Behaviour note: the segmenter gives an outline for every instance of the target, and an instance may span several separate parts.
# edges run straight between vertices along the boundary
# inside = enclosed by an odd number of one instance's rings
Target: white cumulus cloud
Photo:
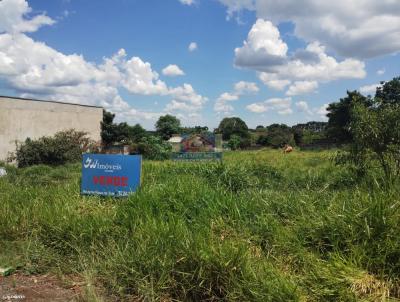
[[[286,109],[278,110],[278,114],[283,115],[289,115],[293,113],[293,110],[290,108],[284,108]]]
[[[386,71],[385,68],[384,68],[377,70],[377,72],[378,75],[383,75],[385,72]]]
[[[310,107],[306,101],[300,101],[295,104],[298,111],[301,112],[305,113],[311,117],[316,117],[320,119],[325,120],[327,119],[326,115],[328,112],[327,110],[328,104],[323,104],[323,105],[319,107],[315,107],[311,108]]]
[[[186,5],[190,5],[189,6],[195,3],[195,1],[193,0],[179,0],[182,4]]]
[[[266,101],[257,103],[253,103],[246,106],[246,109],[254,113],[261,113],[269,111],[276,111],[278,114],[283,115],[288,115],[293,113],[293,109],[292,111],[291,106],[292,101],[290,97],[286,98],[275,98],[267,99]]]
[[[255,11],[258,18],[272,21],[275,25],[284,22],[290,22],[294,24],[294,35],[308,42],[318,41],[339,55],[346,57],[368,58],[400,52],[400,2],[396,0],[351,0],[322,1],[316,0],[299,0],[295,1],[285,0],[281,1],[271,0],[218,0],[227,7],[228,17],[245,9]]]
[[[248,34],[247,40],[243,42],[243,46],[235,49],[235,63],[237,66],[250,68],[254,69],[273,66],[282,64],[283,60],[285,59],[288,48],[286,44],[281,40],[279,30],[269,21],[258,19]]]
[[[362,94],[369,95],[375,95],[376,89],[376,88],[381,86],[381,84],[372,84],[370,85],[366,85],[359,88],[359,90]]]
[[[172,96],[173,100],[168,104],[165,109],[167,112],[171,112],[179,110],[189,112],[194,112],[200,110],[203,106],[208,100],[208,98],[198,94],[193,88],[190,84],[185,83],[181,86],[175,88],[171,88],[168,93],[168,95]]]
[[[277,90],[282,90],[294,82],[306,82],[313,85],[314,89],[318,86],[318,82],[327,82],[340,79],[363,78],[366,76],[365,65],[362,61],[350,58],[338,61],[333,57],[327,54],[325,47],[318,42],[313,42],[309,44],[303,49],[298,49],[292,54],[288,55],[288,46],[281,38],[278,28],[274,26],[271,22],[258,19],[251,29],[246,40],[241,48],[235,48],[235,65],[240,68],[246,68],[258,71],[258,77],[267,87]],[[301,83],[294,83],[289,89],[286,95],[293,95],[302,93],[301,87]]]
[[[188,49],[191,53],[192,52],[198,49],[198,46],[196,42],[191,42],[188,47]]]
[[[306,113],[310,115],[314,114],[313,113],[309,108],[308,103],[304,101],[298,101],[300,102],[296,102],[296,106],[298,110],[298,111]]]
[[[235,94],[240,95],[242,95],[248,93],[257,93],[259,90],[258,86],[253,82],[240,81],[235,84],[234,87]]]
[[[279,79],[279,78],[278,74],[261,72],[261,73],[258,74],[259,79],[268,87],[275,90],[282,90],[286,88],[291,82],[291,81],[287,79]]]
[[[227,113],[232,111],[234,110],[233,106],[228,103],[228,102],[235,101],[239,99],[239,97],[238,95],[226,92],[225,92],[221,94],[215,103],[214,108],[215,111],[219,112],[223,112]]]
[[[317,108],[314,109],[315,114],[317,114],[321,119],[326,120],[328,119],[326,115],[328,114],[328,113],[327,109],[329,105],[327,104],[323,104],[321,107]]]
[[[289,96],[293,96],[297,95],[308,94],[315,91],[318,87],[318,83],[315,81],[296,81],[291,85],[286,93]]]
[[[121,49],[111,57],[105,57],[101,63],[88,62],[81,54],[65,54],[27,36],[24,32],[37,30],[42,25],[52,25],[53,21],[44,15],[29,18],[25,15],[31,11],[26,1],[20,0],[2,0],[0,4],[0,78],[7,88],[14,89],[23,97],[29,97],[92,105],[99,105],[118,114],[119,119],[139,122],[143,120],[153,120],[165,112],[150,112],[134,108],[120,96],[119,89],[124,88],[132,94],[144,95],[169,96],[176,102],[180,102],[199,110],[205,102],[206,98],[198,94],[190,84],[186,84],[176,87],[168,87],[166,83],[159,79],[158,73],[152,69],[151,64],[136,56],[128,57],[125,50]],[[180,106],[176,103],[172,103],[175,108]],[[181,104],[181,108],[188,109]]]
[[[0,33],[8,32],[12,33],[27,32],[33,32],[38,30],[41,26],[46,25],[51,25],[55,23],[55,21],[49,17],[44,14],[37,15],[29,19],[25,17],[33,10],[29,6],[27,1],[23,0],[2,0],[0,3]]]
[[[185,74],[178,66],[174,64],[170,64],[162,70],[162,72],[165,76],[169,76],[173,77],[176,76],[180,76],[185,75]]]
[[[163,81],[159,80],[159,76],[157,72],[153,71],[150,63],[144,62],[138,57],[132,57],[132,59],[119,61],[115,66],[120,69],[122,77],[122,85],[130,92],[135,94],[150,95],[163,95],[167,94],[168,90],[167,85]]]
[[[267,111],[268,110],[266,106],[262,103],[253,103],[251,104],[246,106],[247,110],[248,110],[254,113],[262,113]]]
[[[238,81],[240,82],[235,83],[233,92],[226,92],[222,93],[216,101],[214,106],[214,110],[218,112],[221,112],[228,113],[234,110],[233,106],[227,102],[230,102],[238,100],[242,95],[258,93],[259,89],[255,82]]]

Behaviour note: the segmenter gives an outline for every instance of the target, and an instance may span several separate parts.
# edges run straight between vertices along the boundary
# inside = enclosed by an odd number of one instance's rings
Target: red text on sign
[[[96,185],[101,184],[99,185],[106,186],[111,186],[124,187],[128,185],[128,177],[114,176],[93,176],[93,183]]]

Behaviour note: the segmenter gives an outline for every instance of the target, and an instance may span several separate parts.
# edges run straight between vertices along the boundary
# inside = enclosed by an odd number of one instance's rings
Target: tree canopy
[[[355,104],[352,110],[351,117],[350,130],[353,138],[346,151],[339,154],[337,161],[339,163],[351,163],[350,168],[355,168],[359,176],[364,176],[370,171],[374,170],[378,167],[383,173],[385,181],[389,183],[396,179],[400,176],[400,155],[399,151],[400,147],[400,104],[392,103],[381,103],[381,99],[375,98],[373,106],[367,107],[361,104]]]
[[[327,117],[329,118],[327,128],[327,136],[339,143],[348,143],[352,141],[352,135],[350,130],[351,114],[351,110],[355,103],[363,104],[368,107],[372,105],[372,102],[370,98],[364,96],[357,91],[347,91],[347,96],[339,100],[339,102],[330,103],[327,109],[328,112]]]
[[[243,139],[247,138],[249,137],[248,128],[246,124],[243,120],[238,117],[232,117],[228,118],[224,118],[220,123],[217,129],[217,132],[221,133],[224,140],[229,140],[231,136],[232,135],[236,135]]]
[[[327,115],[329,119],[327,127],[327,133],[329,137],[339,143],[348,143],[352,142],[353,138],[352,132],[350,128],[352,110],[356,105],[358,105],[368,108],[372,107],[377,107],[381,105],[391,105],[400,104],[400,77],[396,77],[391,80],[381,82],[381,86],[377,87],[375,97],[374,99],[370,97],[366,97],[357,91],[348,91],[346,97],[340,99],[339,102],[330,103],[327,109],[328,113]]]
[[[111,144],[116,141],[116,133],[115,124],[113,123],[115,116],[116,115],[112,113],[105,110],[103,110],[103,119],[101,123],[101,134],[102,142],[107,145]]]
[[[381,82],[381,86],[377,87],[375,96],[378,102],[384,104],[400,104],[400,77],[395,77],[391,81],[383,82],[385,81]]]
[[[101,123],[101,135],[102,141],[105,145],[118,144],[124,143],[125,144],[132,143],[136,143],[140,141],[144,137],[147,135],[146,130],[139,124],[132,126],[129,125],[125,122],[118,124],[114,123],[115,114],[114,114],[105,110],[103,112],[103,120]]]
[[[167,140],[174,134],[176,134],[180,132],[181,126],[180,120],[174,116],[167,114],[168,115],[160,116],[155,126],[157,132],[163,139]]]
[[[281,147],[286,144],[294,145],[294,135],[291,127],[290,127],[285,124],[273,124],[266,127],[267,133],[265,144],[276,148]]]
[[[209,131],[209,130],[207,126],[196,126],[192,127],[182,127],[181,129],[181,133],[184,134],[197,134],[208,133]]]

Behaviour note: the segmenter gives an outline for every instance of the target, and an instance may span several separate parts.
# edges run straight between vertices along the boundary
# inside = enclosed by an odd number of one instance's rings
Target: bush
[[[400,134],[399,130],[400,124],[400,105],[383,104],[383,105],[376,104],[374,107],[369,108],[362,105],[355,105],[352,109],[352,119],[350,123],[351,134],[353,138],[353,142],[349,146],[349,151],[339,153],[337,159],[337,163],[342,164],[348,164],[355,169],[359,176],[364,176],[367,172],[375,170],[379,173],[383,174],[385,182],[390,183],[397,179],[400,175]]]
[[[251,139],[249,138],[243,138],[237,135],[233,134],[230,138],[227,144],[228,146],[231,150],[244,149],[249,147],[250,145],[251,147]]]
[[[279,148],[284,146],[285,144],[294,145],[295,141],[294,140],[294,136],[291,128],[284,124],[272,124],[266,128],[267,130],[266,145],[271,146],[274,148]]]
[[[170,158],[172,149],[172,146],[168,143],[164,141],[160,138],[155,136],[148,136],[150,137],[145,137],[137,144],[136,149],[136,153],[142,154],[145,159],[158,160],[165,160]]]
[[[87,137],[87,133],[71,129],[66,131],[57,132],[53,137],[44,136],[36,140],[34,140],[27,138],[24,143],[17,145],[17,151],[16,149],[15,159],[19,167],[24,167],[41,164],[50,165],[62,165],[66,163],[79,161],[83,152],[85,152],[94,147],[94,142]]]
[[[236,135],[232,135],[228,142],[228,146],[229,146],[231,150],[237,150],[240,146],[241,141],[240,137]]]

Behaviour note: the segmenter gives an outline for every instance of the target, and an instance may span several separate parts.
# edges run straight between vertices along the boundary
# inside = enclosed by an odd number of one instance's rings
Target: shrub
[[[256,141],[257,144],[264,146],[268,145],[268,136],[265,134],[263,134],[259,136]]]
[[[240,146],[241,141],[239,136],[235,135],[232,135],[228,142],[228,146],[229,146],[231,150],[237,150]]]
[[[369,108],[365,106],[356,104],[352,109],[352,119],[350,125],[353,141],[349,146],[349,151],[338,153],[337,162],[341,164],[349,164],[355,169],[359,176],[363,176],[369,171],[376,170],[384,175],[385,181],[389,183],[397,179],[400,175],[400,134],[399,130],[400,124],[400,105],[385,104],[381,105],[377,104],[373,107]]]
[[[87,137],[87,133],[71,129],[69,130],[57,132],[53,137],[44,136],[36,140],[34,140],[27,138],[24,143],[17,145],[17,151],[16,149],[15,159],[19,167],[24,167],[41,164],[50,165],[62,165],[66,163],[79,161],[83,152],[85,152],[94,147],[94,142]]]
[[[172,149],[172,146],[168,143],[164,141],[160,138],[155,136],[148,136],[150,137],[145,137],[137,144],[136,149],[136,153],[142,154],[145,159],[158,160],[165,160],[170,158]]]

